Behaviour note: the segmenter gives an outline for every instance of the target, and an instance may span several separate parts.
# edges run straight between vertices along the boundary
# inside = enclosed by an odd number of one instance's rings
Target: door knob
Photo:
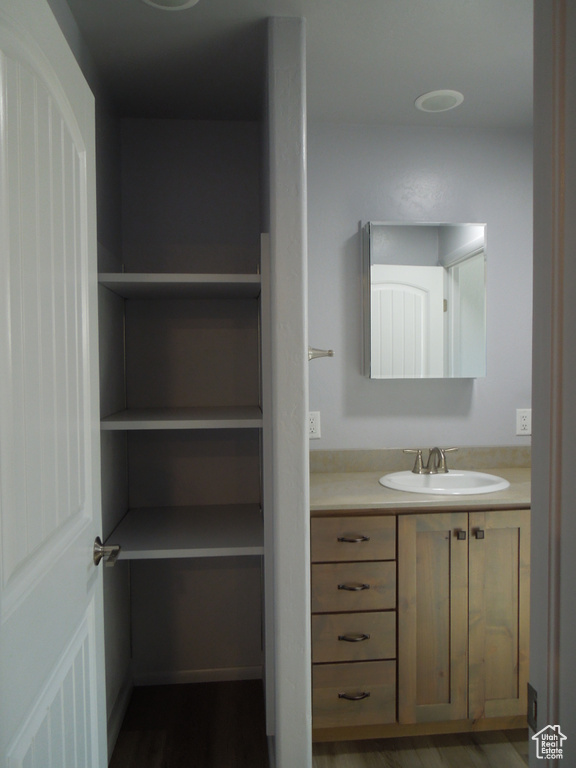
[[[104,546],[99,536],[95,538],[93,550],[93,560],[95,565],[98,565],[103,558],[107,567],[113,567],[117,559],[121,549],[121,545]]]

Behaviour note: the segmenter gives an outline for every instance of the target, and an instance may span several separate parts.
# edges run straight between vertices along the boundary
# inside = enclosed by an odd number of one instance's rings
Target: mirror
[[[364,296],[364,358],[366,375],[374,379],[407,378],[475,378],[486,376],[486,285],[485,224],[457,224],[369,222],[363,228]]]

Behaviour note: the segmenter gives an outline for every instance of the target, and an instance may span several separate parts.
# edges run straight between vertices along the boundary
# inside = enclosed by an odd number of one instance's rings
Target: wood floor
[[[262,681],[243,681],[135,688],[109,768],[269,768],[265,731]],[[313,745],[313,768],[525,768],[528,764],[528,731],[513,731],[380,740],[319,743]]]
[[[528,734],[526,730],[394,739],[314,744],[313,768],[525,768],[528,764]]]
[[[151,686],[135,688],[110,764],[109,768],[268,768],[262,681],[251,681],[206,683],[187,685]]]

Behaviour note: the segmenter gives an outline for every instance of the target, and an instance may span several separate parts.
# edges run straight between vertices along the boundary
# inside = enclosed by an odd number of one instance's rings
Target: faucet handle
[[[422,449],[403,449],[403,453],[410,454],[416,454],[416,458],[412,472],[416,474],[423,474],[423,470]]]
[[[449,471],[446,464],[446,459],[445,454],[451,452],[457,451],[459,449],[456,447],[449,448],[439,449],[440,451],[441,460],[438,469],[439,472],[447,473]]]

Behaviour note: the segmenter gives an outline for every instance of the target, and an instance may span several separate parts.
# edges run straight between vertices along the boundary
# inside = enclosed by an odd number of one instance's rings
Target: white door
[[[440,267],[423,266],[371,265],[371,378],[399,378],[442,377],[444,373],[444,269]]]
[[[95,240],[94,107],[91,94],[45,0],[0,0],[0,603],[0,765],[4,768],[102,768],[107,764],[103,680],[102,575],[92,562],[92,544],[100,529],[99,454],[97,371]]]
[[[485,260],[484,252],[480,251],[472,256],[447,268],[448,285],[449,326],[447,347],[448,367],[450,376],[459,377],[476,377],[485,375],[486,363],[486,297]]]

